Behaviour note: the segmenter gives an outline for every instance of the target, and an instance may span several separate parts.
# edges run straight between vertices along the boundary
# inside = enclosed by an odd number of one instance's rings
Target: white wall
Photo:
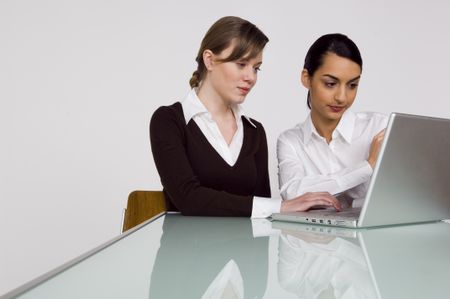
[[[305,105],[306,91],[299,85],[299,73],[307,48],[320,35],[332,32],[345,32],[359,45],[364,61],[364,69],[355,110],[395,111],[438,116],[450,118],[448,71],[450,65],[449,18],[450,3],[445,1],[281,1],[231,0],[218,2],[198,0],[194,1],[92,0],[63,1],[59,0],[0,0],[0,294],[5,292],[114,237],[120,230],[122,212],[128,193],[135,189],[160,189],[160,183],[152,159],[148,137],[148,122],[153,111],[159,106],[174,103],[188,92],[188,80],[195,67],[194,60],[201,39],[210,25],[221,16],[236,15],[246,18],[258,25],[271,39],[266,49],[258,84],[245,103],[247,112],[265,125],[270,149],[271,184],[274,191],[277,187],[275,145],[279,133],[305,118],[308,112]]]

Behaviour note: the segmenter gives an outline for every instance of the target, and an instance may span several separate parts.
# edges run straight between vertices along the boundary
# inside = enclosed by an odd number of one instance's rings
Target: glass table
[[[118,237],[104,245],[5,295],[0,298],[46,298],[268,298],[447,298],[450,293],[450,224],[442,222],[403,226],[355,230],[281,222],[255,221],[245,218],[205,217],[188,217],[175,214],[163,214]]]

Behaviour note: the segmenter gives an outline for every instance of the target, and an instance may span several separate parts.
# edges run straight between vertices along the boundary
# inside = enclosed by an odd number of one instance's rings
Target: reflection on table
[[[361,230],[308,225],[284,222],[274,222],[272,226],[280,231],[279,243],[278,278],[280,285],[285,289],[301,298],[446,298],[450,292],[450,255],[448,251],[450,247],[450,225],[442,222],[414,225],[386,227]]]
[[[353,230],[280,222],[255,221],[253,225],[247,218],[187,217],[179,215],[164,215],[145,224],[135,231],[109,243],[90,254],[66,266],[1,298],[63,299],[96,298],[131,298],[135,299],[162,298],[326,298],[428,298],[447,298],[450,293],[450,223],[437,223],[358,230]]]
[[[295,294],[300,298],[323,298],[324,296],[334,298],[376,298],[376,292],[374,288],[363,252],[356,239],[339,237],[330,233],[309,232],[305,230],[285,229],[280,236],[279,243],[278,277],[280,285],[287,290]]]
[[[150,298],[262,298],[266,289],[268,262],[268,237],[254,238],[250,219],[242,218],[231,218],[185,217],[178,215],[170,215],[164,219],[163,232],[160,245],[151,277],[150,292]]]

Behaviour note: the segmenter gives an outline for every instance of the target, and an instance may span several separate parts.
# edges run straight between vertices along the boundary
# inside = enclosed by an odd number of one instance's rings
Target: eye
[[[246,63],[242,62],[236,62],[236,64],[237,64],[239,68],[245,68],[246,67]]]
[[[261,70],[260,66],[256,67],[254,69],[255,72],[260,72]]]
[[[354,82],[349,84],[350,89],[356,89],[358,87],[359,83],[358,82]]]
[[[336,86],[336,82],[330,81],[325,81],[324,83],[326,87],[331,88],[335,86]]]

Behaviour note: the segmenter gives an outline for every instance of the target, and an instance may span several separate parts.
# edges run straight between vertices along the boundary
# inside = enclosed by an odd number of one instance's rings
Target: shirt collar
[[[346,142],[351,143],[354,129],[355,125],[356,117],[352,111],[348,110],[343,114],[333,134],[337,133],[341,135]],[[313,134],[320,136],[317,131],[312,121],[310,113],[305,121],[301,126],[301,129],[303,133],[303,141],[306,145],[311,139]],[[337,136],[333,136],[334,139]]]
[[[257,127],[247,115],[246,115],[244,110],[241,105],[237,105],[233,107],[232,107],[235,117],[241,119],[239,118],[243,117],[255,128]]]
[[[301,130],[303,133],[303,140],[304,144],[308,144],[314,134],[318,136],[320,136],[316,130],[316,129],[312,122],[311,116],[310,113],[304,122],[301,126]]]
[[[193,88],[183,100],[181,103],[183,110],[184,117],[187,125],[194,116],[205,113],[210,116],[210,113],[198,97],[194,88]],[[244,111],[240,104],[232,107],[233,112],[237,120],[243,116],[252,126],[256,128],[256,126],[251,120],[248,116],[246,116]]]
[[[352,140],[353,133],[355,125],[356,118],[355,114],[351,111],[347,109],[343,115],[337,126],[335,130],[337,132],[343,137],[346,142],[350,144]]]
[[[208,111],[201,101],[198,98],[194,88],[193,88],[182,101],[181,103],[186,124],[196,115],[204,113],[208,113]]]

